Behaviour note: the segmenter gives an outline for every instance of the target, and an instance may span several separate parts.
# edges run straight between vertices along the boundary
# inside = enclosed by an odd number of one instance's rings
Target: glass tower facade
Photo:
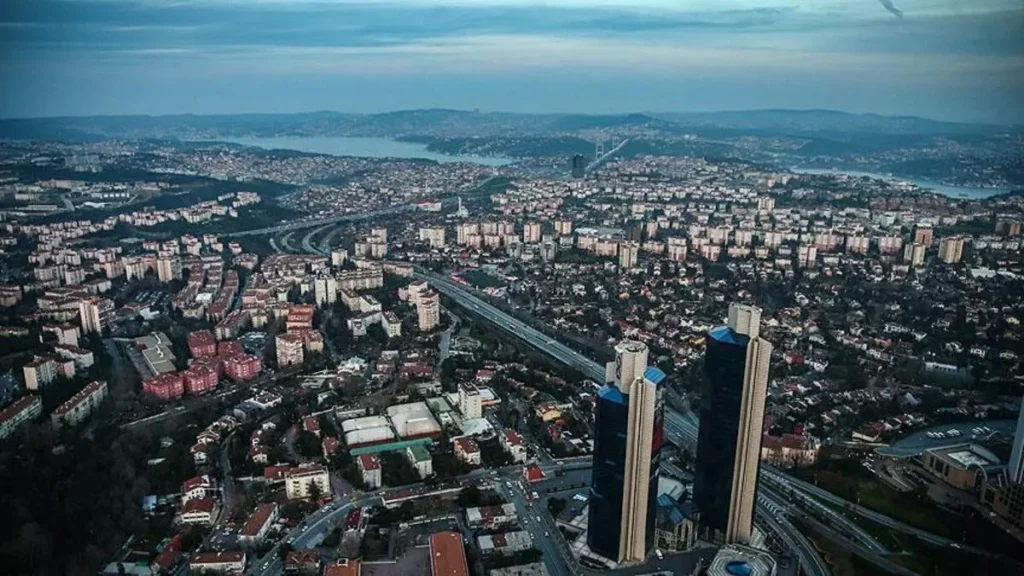
[[[623,394],[613,385],[606,385],[600,390],[595,406],[595,429],[592,477],[588,524],[588,545],[593,552],[610,559],[617,559],[621,532],[621,519],[628,427],[628,396]]]
[[[708,336],[705,360],[705,377],[703,381],[694,490],[694,500],[700,515],[700,523],[705,532],[705,537],[712,541],[724,541],[729,519],[738,438],[737,431],[741,424],[740,416],[744,393],[744,378],[749,337],[723,326],[713,329]]]
[[[588,546],[594,553],[619,562],[641,561],[654,544],[661,448],[663,441],[663,402],[658,384],[666,377],[658,368],[647,368],[640,378],[638,373],[630,386],[631,394],[624,393],[616,384],[608,384],[600,390],[595,406],[595,441],[588,525]],[[631,412],[634,425],[630,424]]]

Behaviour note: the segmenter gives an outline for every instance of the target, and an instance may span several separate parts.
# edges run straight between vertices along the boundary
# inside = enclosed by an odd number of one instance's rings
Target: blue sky
[[[777,108],[825,108],[975,121],[1024,123],[1024,0],[447,0],[0,0],[0,117],[68,115],[269,112],[328,110],[367,112],[426,107],[537,112],[575,111],[596,113]]]

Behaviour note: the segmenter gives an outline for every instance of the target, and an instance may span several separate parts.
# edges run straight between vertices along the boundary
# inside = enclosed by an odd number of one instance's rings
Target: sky
[[[1024,0],[122,0],[0,0],[0,118],[68,115],[287,112],[326,110],[368,112],[437,107],[490,111],[603,113],[735,110],[773,108],[819,108],[998,123],[1024,123]]]

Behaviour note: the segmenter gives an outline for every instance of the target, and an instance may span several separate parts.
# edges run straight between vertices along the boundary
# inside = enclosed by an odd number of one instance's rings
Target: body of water
[[[896,183],[908,183],[913,184],[925,190],[931,191],[955,199],[967,199],[978,200],[1009,192],[1011,190],[1004,188],[985,188],[952,186],[923,179],[909,178],[902,178],[884,174],[851,170],[802,168],[790,168],[794,172],[799,173],[825,175],[837,175],[864,176]]]
[[[493,166],[499,166],[515,162],[511,159],[498,157],[458,156],[441,154],[429,151],[425,144],[399,141],[387,138],[367,137],[341,137],[326,136],[322,137],[265,137],[221,138],[220,141],[267,149],[280,149],[339,156],[385,158],[425,159],[440,162],[465,162]]]

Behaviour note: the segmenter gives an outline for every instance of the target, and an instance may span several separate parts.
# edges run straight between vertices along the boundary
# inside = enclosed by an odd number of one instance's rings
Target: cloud
[[[755,92],[763,93],[774,76],[800,78],[801,92],[785,87],[797,102],[814,93],[827,100],[843,77],[907,86],[906,102],[913,102],[911,83],[939,91],[973,82],[976,90],[1021,84],[1011,78],[1024,54],[1024,13],[1018,0],[980,0],[964,5],[943,0],[897,0],[909,17],[899,22],[867,0],[553,0],[548,2],[505,0],[199,0],[170,2],[162,0],[0,0],[0,83],[13,87],[0,102],[0,117],[8,113],[4,106],[30,107],[41,100],[42,85],[57,85],[71,77],[98,93],[91,101],[112,103],[151,86],[196,84],[212,98],[235,91],[225,83],[303,83],[315,78],[345,78],[347,90],[362,90],[360,81],[414,85],[427,77],[459,77],[464,84],[479,78],[545,78],[546,86],[554,86],[553,78],[582,77],[602,85],[640,76],[632,90],[642,92],[691,77],[712,78],[735,85],[763,82]],[[902,13],[890,0],[878,0],[893,14]],[[123,89],[104,93],[100,79]],[[591,96],[596,103],[609,91],[605,88]],[[166,102],[150,94],[144,102]]]

